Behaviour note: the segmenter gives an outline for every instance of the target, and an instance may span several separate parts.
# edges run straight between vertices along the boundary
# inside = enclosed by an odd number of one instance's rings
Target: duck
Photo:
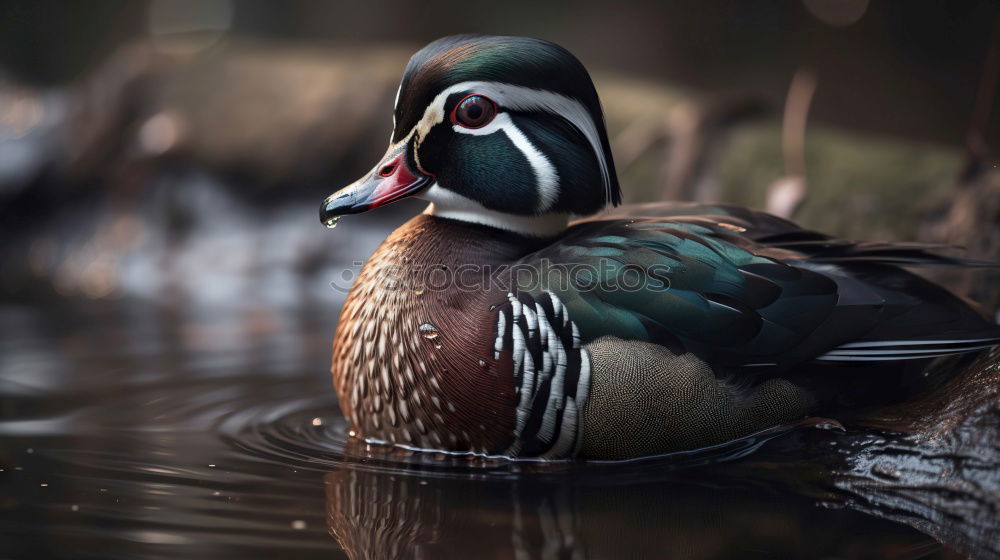
[[[391,233],[363,265],[347,295],[334,336],[331,369],[334,387],[353,438],[407,449],[543,460],[616,460],[705,448],[798,421],[817,412],[872,406],[876,395],[901,398],[916,372],[942,356],[973,355],[1000,343],[1000,330],[969,303],[906,269],[915,266],[973,266],[981,263],[944,256],[927,245],[846,241],[802,228],[786,219],[732,205],[666,202],[624,206],[598,94],[585,66],[566,49],[546,40],[508,36],[459,35],[436,40],[414,54],[406,66],[395,99],[389,148],[368,174],[324,199],[319,210],[322,223],[333,228],[343,216],[363,213],[412,196],[429,202],[425,210]]]

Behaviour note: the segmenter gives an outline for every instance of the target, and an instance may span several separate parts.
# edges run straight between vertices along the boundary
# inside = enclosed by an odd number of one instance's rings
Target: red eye
[[[491,100],[483,96],[477,95],[469,95],[460,101],[452,112],[451,117],[452,122],[467,128],[480,128],[492,121],[495,116],[497,111],[495,103]]]

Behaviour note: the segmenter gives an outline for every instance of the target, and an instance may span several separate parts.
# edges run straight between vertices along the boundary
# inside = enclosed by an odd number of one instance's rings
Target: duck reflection
[[[584,470],[506,477],[467,473],[446,475],[346,469],[326,474],[327,522],[332,535],[352,560],[394,558],[483,558],[524,559],[800,557],[921,557],[941,551],[940,545],[915,530],[845,509],[816,508],[813,500],[781,500],[781,508],[770,507],[774,497],[767,489],[753,488],[746,484],[708,485],[662,476],[645,478],[632,470],[617,474],[611,469]],[[872,538],[848,542],[836,536],[857,530]]]

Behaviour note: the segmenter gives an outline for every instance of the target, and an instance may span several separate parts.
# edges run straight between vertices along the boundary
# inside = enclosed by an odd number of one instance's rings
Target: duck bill
[[[375,168],[359,180],[343,188],[326,198],[320,208],[320,220],[326,225],[336,223],[337,218],[343,215],[361,213],[413,195],[428,187],[432,181],[432,176],[420,170],[411,161],[408,143],[395,149],[391,148]]]

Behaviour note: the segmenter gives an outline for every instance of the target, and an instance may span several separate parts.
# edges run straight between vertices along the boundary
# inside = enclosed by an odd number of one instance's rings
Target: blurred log
[[[795,221],[804,226],[848,239],[864,239],[878,241],[911,241],[916,239],[929,214],[941,201],[950,197],[951,187],[962,166],[961,153],[955,149],[869,135],[862,135],[818,125],[810,127],[804,153],[809,176],[809,196],[800,206],[794,217]],[[720,200],[758,208],[764,207],[768,191],[774,181],[785,174],[781,126],[776,119],[737,124],[728,134],[728,140],[708,172],[711,180],[719,184]]]
[[[662,200],[687,200],[716,198],[716,193],[698,192],[706,187],[701,181],[714,152],[729,129],[735,124],[749,118],[764,115],[767,111],[766,103],[753,95],[737,93],[698,101],[690,101],[674,109],[669,116],[669,137],[671,142],[661,164]]]
[[[391,106],[404,65],[416,47],[353,46],[324,49],[239,42],[229,42],[196,55],[159,51],[154,44],[140,43],[124,48],[86,79],[65,92],[64,117],[55,125],[54,140],[42,148],[59,180],[79,186],[94,178],[107,178],[108,170],[138,163],[188,162],[216,171],[235,174],[253,184],[268,186],[328,182],[364,172],[384,149],[391,126]],[[635,119],[664,121],[681,96],[660,85],[598,74],[596,78],[605,97],[610,128]],[[11,150],[14,144],[0,142],[0,153]],[[0,90],[21,91],[15,84],[4,84]],[[40,101],[47,92],[29,92],[33,98]]]
[[[940,216],[927,222],[921,233],[921,238],[928,241],[965,247],[968,258],[1000,262],[1000,170],[994,167],[976,174],[957,184],[953,191],[953,197]],[[967,270],[933,271],[934,278],[949,285],[958,293],[982,304],[988,314],[995,314],[1000,307],[1000,269],[965,269]]]
[[[996,20],[994,26],[972,110],[966,141],[966,161],[953,189],[953,198],[946,202],[946,214],[938,220],[929,220],[924,229],[924,235],[934,241],[964,246],[972,258],[996,261],[1000,267],[1000,170],[996,159],[991,156],[986,140],[988,123],[995,103],[1000,73],[1000,20]],[[986,312],[992,314],[1000,323],[1000,269],[977,272],[969,270],[938,273],[939,280],[950,284],[959,293],[986,306]]]
[[[975,357],[941,359],[924,375],[939,386],[918,400],[875,411],[862,424],[888,430],[882,438],[859,438],[854,444],[843,444],[844,462],[835,478],[836,487],[849,495],[851,507],[882,517],[906,523],[954,547],[973,558],[1000,558],[1000,526],[997,522],[1000,505],[1000,473],[996,466],[1000,460],[1000,351],[994,349]]]
[[[268,185],[321,180],[340,168],[352,171],[366,167],[349,159],[367,151],[363,148],[384,142],[388,135],[392,97],[409,49],[387,49],[343,48],[330,51],[230,43],[201,55],[190,56],[161,54],[150,45],[138,44],[122,51],[73,92],[76,103],[65,131],[67,145],[75,148],[69,163],[74,177],[97,174],[101,164],[148,159],[189,159],[212,170],[235,171],[254,178],[253,182]]]

